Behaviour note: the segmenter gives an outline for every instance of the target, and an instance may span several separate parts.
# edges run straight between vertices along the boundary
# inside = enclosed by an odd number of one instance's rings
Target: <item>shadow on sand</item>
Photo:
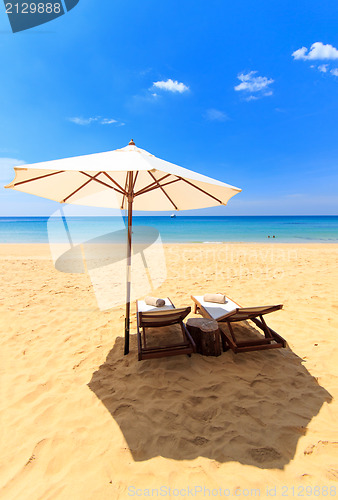
[[[299,438],[307,433],[307,426],[313,417],[318,414],[324,402],[330,402],[332,397],[303,366],[304,361],[288,349],[280,349],[237,354],[228,351],[217,357],[205,357],[194,353],[192,357],[180,356],[138,362],[136,336],[131,336],[131,354],[123,357],[123,339],[119,337],[103,365],[93,374],[89,387],[102,402],[120,427],[135,461],[143,461],[158,456],[179,460],[191,460],[201,456],[220,462],[234,461],[262,468],[283,468],[294,456]],[[239,325],[236,334],[241,333]],[[251,334],[256,331],[250,327]]]

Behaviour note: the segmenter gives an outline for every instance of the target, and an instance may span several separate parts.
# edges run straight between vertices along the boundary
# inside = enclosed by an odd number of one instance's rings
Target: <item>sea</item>
[[[159,234],[163,243],[256,242],[303,243],[338,243],[338,216],[334,215],[330,216],[179,216],[174,217],[167,216],[134,216],[133,221],[133,228],[136,233],[151,231],[155,234]],[[63,242],[70,239],[83,242],[108,234],[123,230],[127,220],[120,217],[102,217],[66,217],[68,219],[43,217],[0,217],[0,243],[38,243]]]

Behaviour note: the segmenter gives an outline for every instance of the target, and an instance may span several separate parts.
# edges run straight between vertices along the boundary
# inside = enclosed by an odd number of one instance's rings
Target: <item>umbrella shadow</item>
[[[123,338],[119,337],[103,365],[94,373],[88,386],[102,402],[120,427],[134,460],[143,461],[159,456],[179,460],[191,460],[203,456],[221,463],[233,461],[262,468],[283,469],[294,457],[298,441],[307,431],[307,427],[312,418],[316,416],[325,402],[331,402],[332,397],[305,368],[304,361],[289,349],[280,349],[234,355],[230,350],[217,357],[205,357],[198,354],[149,360],[138,362],[136,336],[131,336],[131,354],[123,356]]]

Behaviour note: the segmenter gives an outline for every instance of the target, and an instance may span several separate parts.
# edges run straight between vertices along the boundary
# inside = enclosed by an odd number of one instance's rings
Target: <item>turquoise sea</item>
[[[269,241],[301,243],[311,242],[338,243],[338,216],[178,216],[174,218],[167,216],[135,216],[132,225],[153,228],[158,231],[164,243],[203,242],[265,242]],[[0,217],[0,243],[48,243],[50,236],[54,242],[65,240],[64,221],[54,218],[48,223],[49,217]],[[115,217],[67,217],[67,228],[71,237],[78,241],[83,241],[122,229],[123,219]]]

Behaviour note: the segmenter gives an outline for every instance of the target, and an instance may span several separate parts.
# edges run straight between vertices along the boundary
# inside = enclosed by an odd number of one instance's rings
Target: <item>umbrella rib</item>
[[[162,183],[160,187],[163,187],[169,185],[173,183],[179,182],[181,179],[178,178],[167,182],[163,184]]]
[[[156,185],[156,183],[154,183],[147,188],[149,189],[144,190],[145,188],[141,192],[137,193],[141,195],[144,194],[145,194],[151,191],[160,188],[158,187],[163,187],[180,181],[180,179],[177,179],[170,181],[160,185],[161,184]],[[160,181],[159,179],[158,183]]]
[[[216,201],[221,204],[224,205],[224,203],[220,200],[206,191],[199,187],[195,185],[189,181],[184,178],[180,177],[177,177],[181,180],[195,188]]]
[[[134,189],[136,184],[137,176],[138,178],[139,171],[137,171],[135,176],[132,188],[132,192],[134,193]]]
[[[153,182],[147,186],[146,186],[140,190],[141,191],[136,192],[134,196],[137,196],[143,194],[149,190],[149,188],[153,187],[158,188],[158,186],[156,186],[156,183],[158,183],[173,174],[167,174],[162,177],[154,182]]]
[[[90,179],[95,181],[103,185],[120,193],[121,194],[125,194],[114,187],[108,184],[103,181],[100,180],[94,177],[89,175],[88,173],[81,171],[79,172],[85,175],[90,178]]]
[[[19,182],[14,184],[13,187],[26,183],[30,182],[44,178],[55,175],[60,173],[64,173],[66,171],[59,171],[55,172],[47,174],[37,177],[29,179],[22,181]]]
[[[126,194],[123,194],[123,196],[121,206],[121,210],[125,209],[124,208],[124,203],[126,196]],[[127,187],[128,173],[126,173],[125,184],[124,191],[127,192]]]
[[[93,178],[93,179],[90,179],[83,184],[62,200],[62,203],[67,203],[65,202],[75,194],[78,192],[87,185],[94,179],[101,174],[103,172],[98,172]]]
[[[149,174],[154,180],[157,185],[165,195],[168,199],[175,209],[176,210],[178,210],[177,206],[175,204],[170,197],[166,192],[163,187],[159,184],[159,182],[149,170],[148,172]]]
[[[126,190],[123,189],[121,185],[110,176],[108,176],[110,175],[106,173],[108,172],[103,172],[104,175],[120,189],[120,191],[126,195],[127,195],[127,194]]]

